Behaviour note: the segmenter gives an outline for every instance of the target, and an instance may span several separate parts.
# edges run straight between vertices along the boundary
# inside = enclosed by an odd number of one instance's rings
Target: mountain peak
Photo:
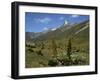
[[[64,25],[68,25],[68,21],[66,19],[64,22]]]

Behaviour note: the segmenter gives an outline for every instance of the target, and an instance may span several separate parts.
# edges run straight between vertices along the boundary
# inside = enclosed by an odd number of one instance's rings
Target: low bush
[[[29,47],[28,51],[33,52],[34,52],[34,50],[30,48]]]
[[[58,65],[58,61],[55,59],[51,59],[50,61],[49,59],[48,65],[51,66],[57,66]]]

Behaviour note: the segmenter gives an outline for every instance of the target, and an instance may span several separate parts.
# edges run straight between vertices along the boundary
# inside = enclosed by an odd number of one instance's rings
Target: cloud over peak
[[[75,14],[70,17],[75,18],[79,17],[80,16]]]
[[[51,19],[47,17],[43,18],[34,19],[38,22],[43,23],[47,24],[47,23],[51,22]]]

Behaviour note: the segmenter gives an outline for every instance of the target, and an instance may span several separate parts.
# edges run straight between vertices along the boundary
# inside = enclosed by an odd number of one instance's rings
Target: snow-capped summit
[[[66,19],[64,22],[64,25],[68,25],[68,21]]]

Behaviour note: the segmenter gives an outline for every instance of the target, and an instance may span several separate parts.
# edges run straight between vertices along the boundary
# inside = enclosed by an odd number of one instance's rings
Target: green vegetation
[[[62,66],[72,66],[85,65],[89,65],[89,23],[88,21],[86,22],[81,23],[69,28],[70,29],[66,29],[64,28],[68,26],[66,26],[62,27],[54,31],[50,31],[47,33],[42,35],[42,34],[39,36],[35,38],[31,39],[28,37],[32,34],[30,33],[29,32],[27,36],[26,34],[26,39],[29,39],[26,42],[26,47],[25,54],[26,52],[25,59],[25,64],[26,68],[41,67],[52,67],[57,66],[55,67]],[[32,35],[34,34],[33,32]]]
[[[67,52],[68,59],[71,60],[71,49],[72,51],[71,46],[71,39],[68,40]]]

